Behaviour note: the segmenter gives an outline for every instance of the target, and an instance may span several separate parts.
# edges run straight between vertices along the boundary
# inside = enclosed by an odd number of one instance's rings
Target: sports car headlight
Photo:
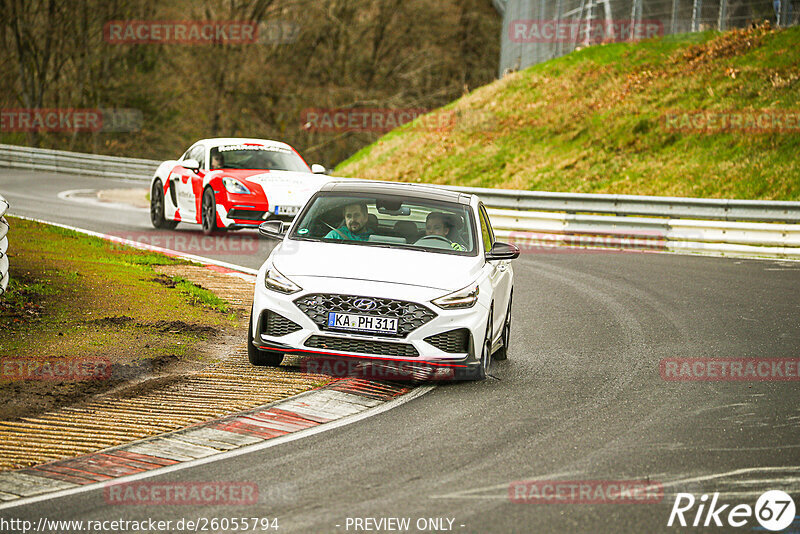
[[[265,285],[268,289],[285,294],[291,294],[302,290],[302,288],[290,280],[273,267],[272,267],[267,270],[265,277]]]
[[[240,182],[230,177],[224,177],[222,180],[224,186],[227,191],[234,194],[249,194],[252,192]]]
[[[430,301],[435,305],[443,309],[457,309],[470,308],[474,306],[478,299],[479,287],[477,284],[473,284],[462,289]]]

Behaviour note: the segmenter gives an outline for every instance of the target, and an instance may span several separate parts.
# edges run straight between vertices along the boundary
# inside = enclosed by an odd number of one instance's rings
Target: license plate
[[[398,326],[398,318],[391,318],[329,312],[328,317],[328,328],[375,333],[387,333],[396,334]]]
[[[287,215],[291,216],[296,215],[299,211],[299,206],[287,205],[274,206],[274,213],[277,215]]]

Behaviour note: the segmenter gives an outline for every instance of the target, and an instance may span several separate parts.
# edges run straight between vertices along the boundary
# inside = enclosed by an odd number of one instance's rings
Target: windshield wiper
[[[399,249],[400,248],[407,249],[419,251],[429,252],[431,249],[425,247],[413,245],[400,245]]]

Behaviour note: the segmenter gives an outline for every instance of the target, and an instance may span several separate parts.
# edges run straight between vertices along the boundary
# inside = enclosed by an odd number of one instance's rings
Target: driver
[[[360,201],[345,205],[343,214],[345,221],[344,225],[338,229],[332,229],[324,238],[364,241],[368,241],[372,231],[367,228],[368,220],[367,202]]]
[[[220,153],[216,153],[211,156],[211,169],[220,169],[224,168],[224,156]]]
[[[445,213],[439,212],[430,212],[426,219],[426,235],[430,236],[434,235],[443,237],[451,241],[451,248],[458,251],[463,251],[467,249],[461,244],[452,240],[451,234],[454,234],[454,226],[450,218]]]

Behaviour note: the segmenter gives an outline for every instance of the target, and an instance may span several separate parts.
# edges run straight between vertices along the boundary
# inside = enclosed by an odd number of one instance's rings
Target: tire
[[[492,353],[491,349],[492,341],[492,327],[493,313],[490,311],[487,324],[487,329],[485,335],[481,353],[480,366],[472,372],[472,380],[479,381],[485,380],[488,376],[492,361]]]
[[[493,359],[500,361],[506,360],[508,356],[508,349],[510,341],[511,323],[511,306],[513,298],[513,291],[509,297],[509,303],[505,318],[502,334],[502,347],[493,355]]]
[[[154,227],[158,229],[173,229],[178,225],[178,221],[173,221],[165,219],[165,200],[162,182],[160,180],[156,180],[153,185],[151,192],[150,209],[151,222]]]
[[[216,202],[213,191],[210,187],[207,187],[203,193],[201,205],[201,212],[202,230],[205,235],[210,235],[219,229],[216,224]]]
[[[254,346],[253,342],[252,319],[252,312],[251,310],[250,323],[248,329],[247,342],[249,362],[255,366],[259,366],[278,367],[281,363],[283,359],[283,354],[275,351],[267,351],[261,350]]]

